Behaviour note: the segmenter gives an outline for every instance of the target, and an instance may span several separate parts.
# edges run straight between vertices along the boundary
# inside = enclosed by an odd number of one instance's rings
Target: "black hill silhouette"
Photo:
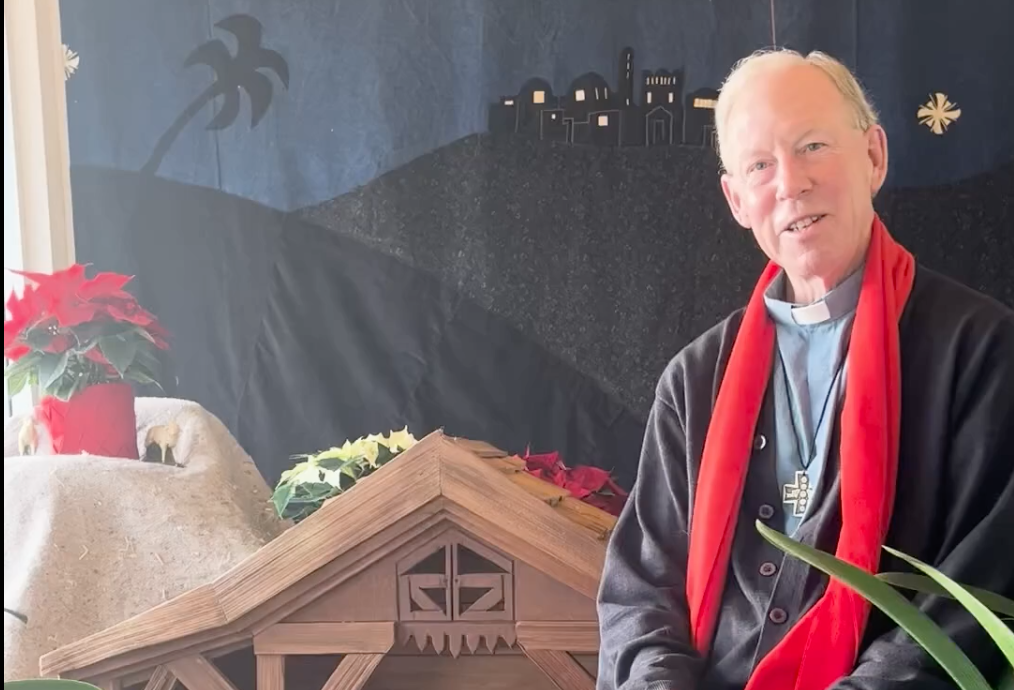
[[[206,65],[214,71],[215,80],[192,101],[160,138],[150,157],[142,169],[143,173],[154,174],[174,142],[187,124],[207,105],[220,96],[223,100],[221,109],[207,126],[209,130],[224,130],[236,121],[240,108],[240,89],[245,90],[249,97],[251,106],[251,127],[256,127],[267,111],[273,99],[274,89],[271,80],[262,70],[274,72],[286,90],[289,84],[289,66],[280,53],[262,46],[263,27],[256,18],[243,14],[235,14],[217,22],[216,27],[232,34],[237,40],[236,54],[232,55],[223,41],[214,39],[197,47],[186,59],[184,66]]]

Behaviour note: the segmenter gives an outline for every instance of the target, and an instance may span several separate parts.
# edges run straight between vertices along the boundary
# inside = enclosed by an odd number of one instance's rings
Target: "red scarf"
[[[898,321],[910,293],[914,275],[914,258],[891,238],[879,217],[875,217],[851,338],[849,371],[841,420],[841,529],[836,556],[870,572],[875,573],[892,513],[899,447],[901,382]],[[780,270],[771,263],[761,276],[745,312],[717,398],[704,448],[690,531],[687,589],[693,641],[700,654],[706,655],[715,632],[756,425],[771,371],[775,332],[764,303],[764,292]],[[871,605],[859,595],[832,578],[824,594],[759,664],[750,679],[746,690],[824,690],[854,667]]]

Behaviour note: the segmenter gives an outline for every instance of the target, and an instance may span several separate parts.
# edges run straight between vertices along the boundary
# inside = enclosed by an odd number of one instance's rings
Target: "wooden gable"
[[[249,686],[277,690],[293,679],[292,657],[316,658],[334,670],[315,684],[327,690],[478,687],[593,688],[598,636],[594,601],[613,517],[524,472],[523,463],[485,444],[451,438],[437,431],[217,580],[150,611],[43,657],[42,673],[86,680],[112,688],[139,682],[158,690],[175,679],[191,690],[206,687],[233,690],[237,684],[216,660],[245,649],[257,660]]]

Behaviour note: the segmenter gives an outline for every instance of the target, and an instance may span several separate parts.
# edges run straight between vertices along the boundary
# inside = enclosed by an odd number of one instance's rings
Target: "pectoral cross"
[[[805,514],[810,496],[809,478],[804,471],[796,471],[794,475],[794,482],[783,484],[783,504],[792,506],[792,517],[801,517]]]

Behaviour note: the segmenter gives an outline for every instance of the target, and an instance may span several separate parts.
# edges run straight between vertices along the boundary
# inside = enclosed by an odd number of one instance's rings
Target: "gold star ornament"
[[[961,111],[945,94],[938,92],[930,96],[929,100],[918,109],[917,116],[919,123],[926,126],[936,135],[943,135],[949,126],[961,116]]]

